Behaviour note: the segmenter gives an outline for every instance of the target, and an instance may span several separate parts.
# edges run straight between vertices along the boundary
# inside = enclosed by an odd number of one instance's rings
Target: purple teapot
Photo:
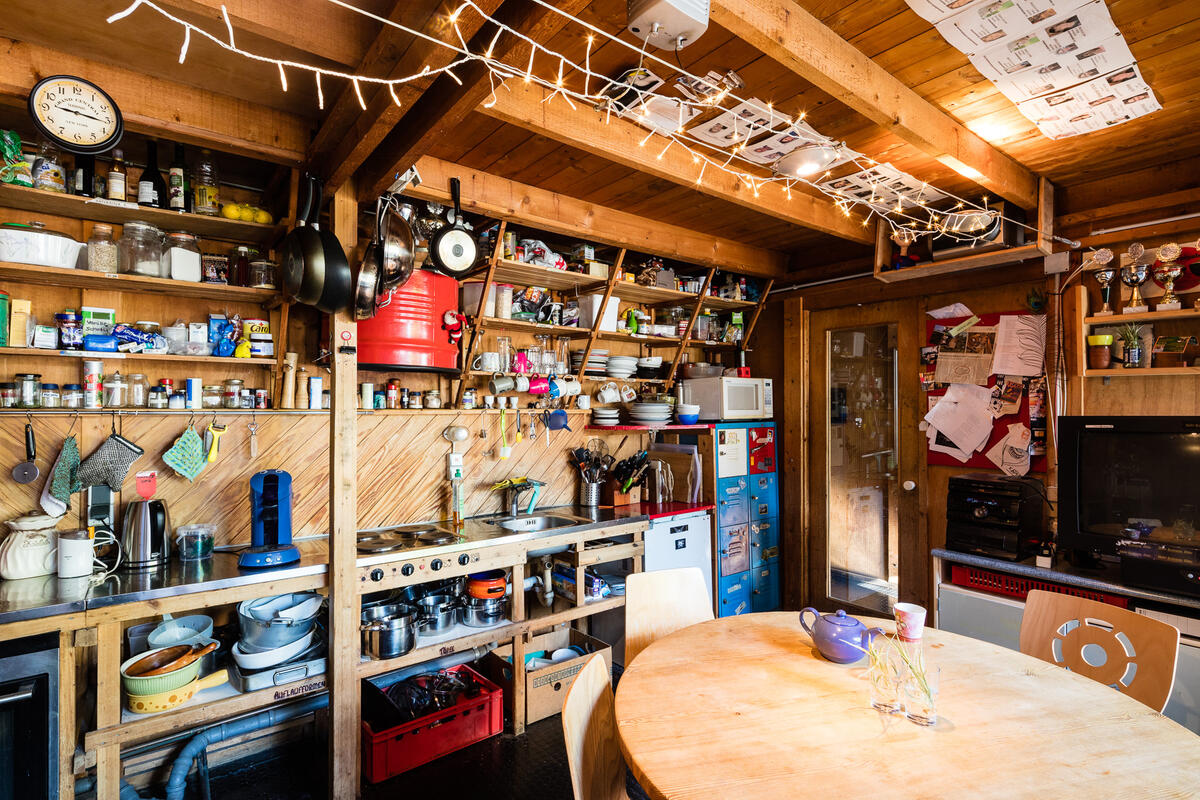
[[[800,622],[805,631],[809,634],[821,655],[828,660],[841,664],[849,664],[860,660],[866,653],[867,646],[874,634],[884,632],[877,628],[869,629],[860,621],[840,609],[832,614],[821,615],[815,608],[807,607],[800,612]],[[811,627],[805,620],[805,616],[810,612],[814,618]]]

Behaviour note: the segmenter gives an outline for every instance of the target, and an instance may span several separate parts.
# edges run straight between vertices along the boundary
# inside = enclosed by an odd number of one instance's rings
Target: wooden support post
[[[762,311],[768,298],[770,290],[773,286],[774,280],[769,278],[760,295],[760,299],[754,310],[749,323],[744,331],[741,344],[740,349],[744,351],[748,348],[751,335],[754,331]]]
[[[76,699],[77,685],[75,681],[76,663],[75,639],[74,632],[70,630],[61,630],[59,634],[59,695],[58,699],[59,753],[59,783],[58,796],[59,800],[73,800],[75,779],[73,766],[76,746]]]
[[[121,723],[121,684],[120,675],[121,653],[121,622],[106,622],[97,627],[96,729],[102,729]],[[96,758],[97,800],[118,800],[121,775],[120,744],[97,746]]]
[[[675,354],[665,385],[665,390],[669,391],[673,384],[683,353],[687,346],[706,297],[711,283],[716,271],[715,268],[709,268],[692,313]]]
[[[1047,255],[1051,254],[1053,250],[1054,214],[1054,187],[1052,183],[1042,176],[1038,181],[1038,196],[1036,245],[1041,252]]]
[[[331,321],[331,340],[330,501],[329,579],[331,601],[329,605],[330,645],[328,658],[331,694],[329,708],[330,721],[329,748],[330,798],[346,800],[358,797],[360,785],[360,694],[357,670],[360,659],[359,606],[357,589],[356,550],[357,517],[356,498],[357,439],[356,430],[357,331],[352,313],[342,309],[333,315]],[[332,229],[346,252],[352,252],[357,243],[358,206],[354,181],[347,181],[334,195],[331,212]]]
[[[599,333],[600,327],[609,302],[621,271],[626,251],[623,247],[619,252],[616,260],[610,269],[610,273],[602,300],[596,316],[593,320],[593,324],[585,348],[577,379],[582,382],[589,358]]]
[[[529,633],[521,632],[512,640],[513,656],[513,693],[512,706],[513,710],[512,727],[514,735],[522,735],[525,731],[527,722],[526,705],[526,676],[525,657]]]
[[[782,585],[783,608],[801,608],[810,598],[807,567],[809,502],[807,480],[808,429],[809,341],[809,316],[802,295],[789,295],[784,302],[784,352],[792,355],[784,359],[782,385],[775,395],[783,400],[777,415],[782,452],[779,499],[781,506],[789,509],[789,514],[781,515]]]
[[[460,378],[455,400],[455,406],[460,407],[468,376],[471,370],[471,364],[474,352],[485,325],[485,313],[487,297],[493,283],[497,264],[503,253],[503,241],[506,231],[507,221],[501,221],[498,229],[496,241],[486,272],[478,306],[473,316],[470,317],[471,333],[466,347],[462,349]]]

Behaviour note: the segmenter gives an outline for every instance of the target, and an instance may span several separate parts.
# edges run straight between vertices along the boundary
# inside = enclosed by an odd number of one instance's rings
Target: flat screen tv
[[[1125,531],[1132,526],[1140,527],[1140,537],[1182,544],[1199,545],[1200,510],[1200,417],[1136,416],[1108,417],[1060,417],[1058,421],[1059,493],[1058,549],[1097,551],[1101,556],[1116,557],[1118,540],[1130,537]]]

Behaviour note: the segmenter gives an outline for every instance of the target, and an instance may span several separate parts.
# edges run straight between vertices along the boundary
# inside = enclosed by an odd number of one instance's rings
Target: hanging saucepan
[[[322,245],[323,253],[319,266],[314,263],[314,269],[306,271],[306,285],[309,276],[322,285],[321,293],[315,305],[318,309],[330,313],[348,307],[353,300],[353,275],[344,250],[336,236],[330,231],[320,229],[316,221],[321,206],[322,190],[320,182],[313,178],[314,193],[316,200],[316,210],[311,216],[309,226],[318,232]]]
[[[408,281],[414,269],[415,239],[412,222],[415,216],[415,209],[407,203],[399,203],[393,196],[385,205],[379,217],[379,241],[381,246],[379,258],[381,284],[383,291],[402,286]]]
[[[313,304],[321,297],[322,284],[310,281],[306,284],[306,262],[310,255],[314,259],[323,254],[320,235],[316,229],[308,226],[308,219],[314,208],[314,189],[311,177],[306,173],[302,179],[300,189],[303,199],[298,211],[295,227],[286,235],[281,248],[283,254],[282,273],[284,294],[288,299],[307,304]]]
[[[354,284],[353,301],[350,309],[358,320],[368,319],[375,316],[380,289],[380,264],[381,248],[379,232],[380,228],[380,218],[384,201],[381,197],[377,202],[376,212],[373,218],[372,237],[354,273]]]
[[[454,203],[454,223],[443,227],[435,234],[429,245],[430,258],[437,270],[451,277],[458,278],[464,276],[475,265],[478,254],[478,247],[474,235],[464,226],[461,208],[459,178],[452,178],[450,182],[451,195]]]

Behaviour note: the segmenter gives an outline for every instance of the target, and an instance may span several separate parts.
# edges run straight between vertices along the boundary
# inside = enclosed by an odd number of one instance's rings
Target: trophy
[[[1113,255],[1112,251],[1106,248],[1101,248],[1089,256],[1089,263],[1098,265],[1093,274],[1100,287],[1104,306],[1094,315],[1099,316],[1105,316],[1114,314],[1110,304],[1110,285],[1117,275],[1117,269],[1115,265],[1111,265]]]
[[[1135,243],[1129,246],[1127,254],[1123,255],[1120,276],[1121,282],[1132,289],[1131,296],[1128,304],[1122,309],[1122,313],[1140,313],[1148,310],[1139,288],[1149,277],[1150,271],[1148,265],[1139,262],[1144,253],[1144,247],[1139,243]]]
[[[1155,308],[1165,310],[1178,308],[1182,305],[1174,291],[1174,283],[1182,271],[1182,266],[1175,262],[1183,252],[1177,243],[1165,243],[1157,249],[1157,262],[1154,269],[1154,275],[1156,279],[1164,287],[1164,295]]]

